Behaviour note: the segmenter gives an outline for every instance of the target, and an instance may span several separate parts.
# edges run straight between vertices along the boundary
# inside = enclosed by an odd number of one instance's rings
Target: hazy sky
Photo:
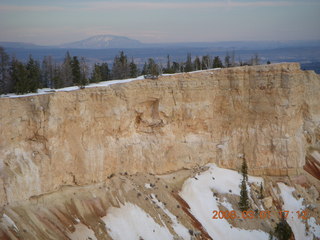
[[[85,0],[0,0],[0,41],[15,41],[30,42],[40,44],[58,44],[82,39],[99,34],[109,34],[125,36],[145,42],[177,42],[210,41],[257,40],[275,40],[279,41],[294,40],[320,40],[320,0],[200,0],[196,1],[188,0],[155,0],[151,1],[143,0],[139,1],[131,0],[95,0],[91,1]]]

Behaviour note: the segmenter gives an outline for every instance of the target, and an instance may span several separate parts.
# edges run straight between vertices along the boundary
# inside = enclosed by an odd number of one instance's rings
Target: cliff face
[[[320,77],[313,72],[300,70],[300,65],[292,63],[250,67],[241,67],[162,77],[157,80],[145,80],[68,92],[60,92],[44,95],[16,98],[0,98],[0,206],[4,204],[27,199],[32,196],[56,190],[62,185],[83,185],[104,181],[110,174],[120,172],[147,172],[160,174],[213,162],[223,167],[237,169],[242,162],[241,157],[245,156],[252,174],[283,175],[297,174],[305,164],[308,149],[312,146],[312,151],[318,151],[320,139]]]

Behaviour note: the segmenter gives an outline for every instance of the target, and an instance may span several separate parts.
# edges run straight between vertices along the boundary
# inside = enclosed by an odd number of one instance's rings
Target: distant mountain
[[[107,35],[97,35],[83,40],[60,45],[60,47],[64,48],[85,49],[101,49],[120,48],[139,48],[144,47],[144,44],[137,40],[136,40],[121,36]]]
[[[6,48],[13,48],[28,49],[32,49],[45,48],[42,46],[36,45],[31,43],[17,42],[0,42],[0,46]]]

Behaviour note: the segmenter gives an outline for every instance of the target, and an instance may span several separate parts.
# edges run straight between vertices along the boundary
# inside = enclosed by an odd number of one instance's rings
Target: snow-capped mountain
[[[115,48],[136,48],[141,47],[144,45],[140,41],[121,36],[107,35],[98,35],[83,40],[69,43],[61,45],[61,47],[66,48],[90,49],[96,49]]]

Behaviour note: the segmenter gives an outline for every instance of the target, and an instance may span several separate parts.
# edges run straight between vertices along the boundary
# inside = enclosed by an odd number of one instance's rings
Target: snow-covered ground
[[[79,86],[73,86],[64,88],[57,89],[45,88],[37,90],[37,93],[31,93],[18,95],[13,93],[0,95],[0,98],[8,97],[9,98],[14,98],[23,97],[34,96],[38,95],[51,94],[54,92],[65,92],[79,90]],[[119,80],[106,81],[97,83],[93,83],[85,86],[85,88],[90,88],[108,86],[114,84],[125,83],[137,80],[143,80],[145,76],[138,76],[140,77],[127,79]],[[215,70],[219,70],[222,68],[216,68],[214,69],[202,70],[190,72],[187,73],[194,73],[210,71]],[[184,73],[175,73],[173,74],[162,74],[162,76],[169,76],[173,75],[186,74]]]
[[[158,200],[154,194],[151,194],[152,200],[153,202],[154,200],[155,204],[161,208],[171,220],[172,222],[172,226],[174,230],[177,234],[179,236],[183,239],[186,240],[190,239],[190,235],[187,228],[185,228],[182,224],[178,222],[177,217],[175,216],[169,211],[165,207],[163,203]]]
[[[111,239],[119,240],[140,239],[140,237],[145,240],[149,239],[158,240],[168,240],[173,239],[172,235],[166,227],[161,226],[155,222],[153,218],[140,208],[132,203],[126,203],[119,208],[113,207],[109,208],[106,216],[102,218],[106,225],[108,234],[113,238]]]
[[[223,194],[231,194],[240,195],[240,190],[239,186],[242,179],[242,175],[235,171],[220,168],[213,164],[208,164],[209,169],[206,171],[196,176],[196,178],[190,178],[184,182],[182,190],[179,194],[188,204],[190,208],[190,211],[202,225],[210,236],[214,239],[224,240],[235,239],[268,239],[269,235],[263,231],[253,230],[247,230],[233,227],[224,219],[212,219],[213,214],[211,213],[215,210],[219,211],[218,202],[213,196],[213,191]],[[261,178],[248,176],[248,182],[259,184],[264,180]]]
[[[294,234],[295,238],[296,239],[307,240],[311,239],[310,240],[314,239],[313,235],[318,238],[320,238],[320,226],[316,224],[316,222],[314,218],[310,218],[307,220],[310,227],[308,232],[306,231],[306,227],[302,220],[303,219],[299,219],[297,211],[301,211],[305,210],[305,206],[302,205],[304,199],[303,198],[297,199],[291,193],[295,191],[295,188],[291,187],[288,186],[283,183],[278,183],[278,186],[280,190],[280,194],[282,198],[284,203],[282,211],[289,211],[288,218],[287,216],[287,221],[291,228]]]
[[[47,94],[51,94],[54,92],[65,92],[79,90],[79,87],[77,86],[73,86],[64,88],[56,89],[52,89],[48,88],[38,89],[37,93],[31,93],[19,95],[13,93],[9,94],[0,95],[0,97],[8,97],[13,98],[24,97],[40,95]],[[85,86],[85,88],[103,87],[115,84],[131,82],[132,81],[145,79],[144,78],[143,76],[138,76],[140,77],[122,80],[118,80],[106,81],[97,83],[93,83]]]

